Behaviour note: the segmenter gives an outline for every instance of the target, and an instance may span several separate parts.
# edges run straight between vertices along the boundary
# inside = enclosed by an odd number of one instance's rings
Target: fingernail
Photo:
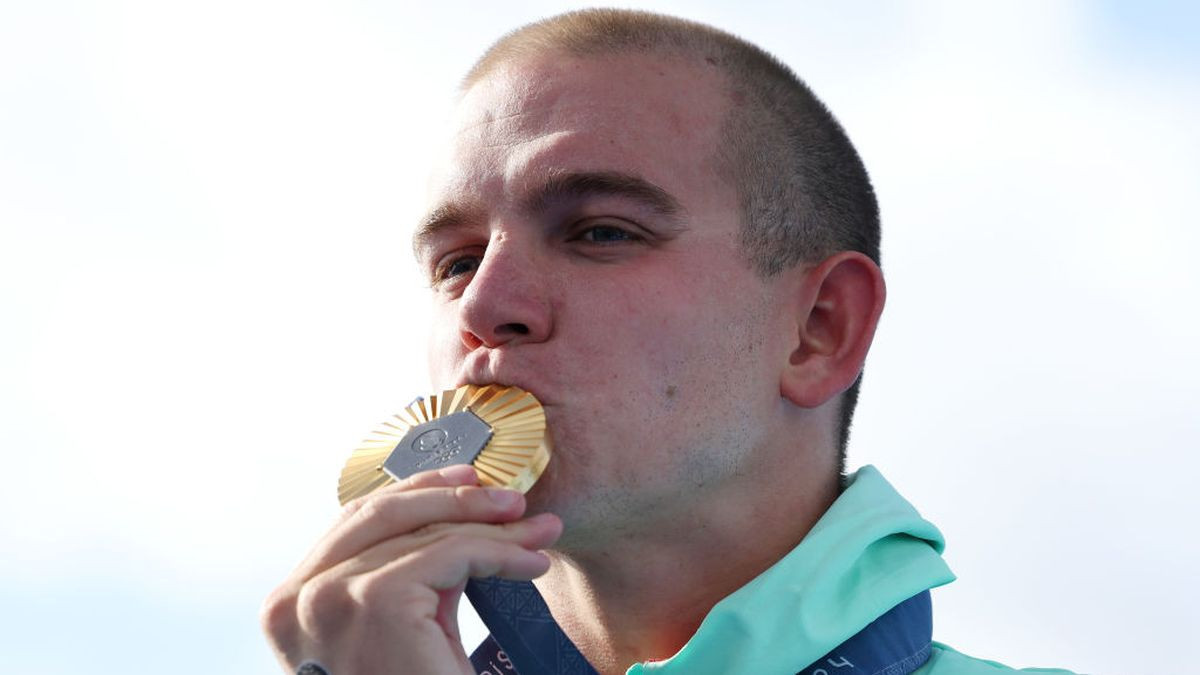
[[[503,507],[508,507],[514,504],[521,498],[521,494],[514,490],[503,488],[485,488],[486,493],[496,506]]]

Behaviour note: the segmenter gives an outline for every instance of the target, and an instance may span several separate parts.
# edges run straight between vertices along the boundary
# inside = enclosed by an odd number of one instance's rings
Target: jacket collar
[[[692,638],[675,655],[665,660],[633,665],[627,675],[697,675],[736,672],[787,673],[814,662],[898,604],[922,591],[954,581],[955,577],[941,557],[945,541],[936,527],[925,519],[869,464],[853,474],[847,487],[795,549],[756,578],[715,605]]]

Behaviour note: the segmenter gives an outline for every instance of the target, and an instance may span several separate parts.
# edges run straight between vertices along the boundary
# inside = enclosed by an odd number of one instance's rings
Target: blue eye
[[[443,280],[473,272],[478,268],[480,262],[477,257],[470,256],[466,256],[455,259],[443,266],[437,276],[437,280]]]
[[[595,243],[608,243],[634,240],[638,238],[629,232],[618,227],[602,225],[598,225],[587,228],[579,236],[579,240]]]

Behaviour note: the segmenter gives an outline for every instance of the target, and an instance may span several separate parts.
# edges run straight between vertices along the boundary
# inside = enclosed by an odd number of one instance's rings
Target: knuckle
[[[280,636],[290,631],[295,623],[296,609],[296,591],[289,585],[283,585],[271,592],[264,601],[259,610],[259,622],[264,632],[271,636]]]
[[[400,567],[357,577],[349,587],[348,592],[355,602],[355,610],[368,623],[383,621],[390,625],[408,621],[416,623],[440,602],[437,592],[405,574]]]
[[[356,498],[346,503],[342,508],[340,516],[342,520],[353,518],[369,519],[376,517],[382,512],[388,511],[387,506],[393,502],[395,497],[406,492],[393,484]]]
[[[386,606],[403,606],[405,598],[414,591],[410,584],[406,584],[400,569],[363,575],[356,580],[349,592],[360,607],[367,610],[380,609]]]
[[[377,573],[359,576],[349,588],[350,594],[360,606],[368,609],[374,607],[380,600],[388,596],[389,579],[387,575]]]
[[[393,495],[377,494],[364,497],[362,501],[354,506],[353,510],[346,516],[360,522],[367,522],[379,520],[387,520],[396,514],[400,508],[400,503]]]
[[[339,521],[345,521],[353,517],[362,509],[364,505],[370,499],[371,495],[366,495],[354,499],[344,504],[339,515]]]
[[[370,521],[385,517],[391,500],[390,500],[381,495],[365,501],[359,508],[356,513],[358,519],[364,521]]]
[[[319,577],[310,580],[302,586],[296,600],[296,613],[303,627],[318,634],[324,633],[327,626],[344,625],[354,605],[341,579]]]

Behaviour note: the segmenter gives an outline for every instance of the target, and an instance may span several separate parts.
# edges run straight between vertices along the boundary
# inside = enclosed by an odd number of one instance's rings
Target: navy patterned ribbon
[[[595,671],[558,626],[532,583],[489,578],[469,580],[465,594],[491,633],[470,657],[475,670],[481,675],[596,675]],[[800,671],[797,675],[908,675],[923,665],[931,654],[932,614],[930,592],[923,591],[891,609],[823,657]]]

